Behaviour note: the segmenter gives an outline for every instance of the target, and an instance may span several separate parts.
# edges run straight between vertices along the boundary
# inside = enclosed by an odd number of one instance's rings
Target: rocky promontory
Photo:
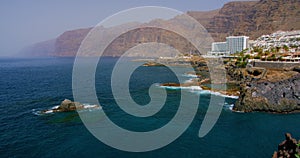
[[[239,81],[240,87],[240,95],[232,110],[236,111],[249,112],[256,111],[282,113],[300,112],[300,73],[292,69],[290,70],[276,70],[260,68],[253,68],[237,69],[239,68],[231,69],[227,71],[233,79],[234,78]]]
[[[147,61],[144,65],[143,63],[143,66],[147,66],[151,67],[156,66],[166,66],[164,65],[156,62],[150,61],[148,63]]]

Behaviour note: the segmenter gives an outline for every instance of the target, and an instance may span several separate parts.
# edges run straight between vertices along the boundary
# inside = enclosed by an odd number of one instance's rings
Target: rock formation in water
[[[61,102],[60,106],[56,109],[54,109],[55,111],[62,112],[75,111],[77,109],[82,109],[84,107],[81,103],[77,102],[74,102],[70,100],[66,99],[65,100]]]
[[[293,138],[292,137],[290,133],[286,133],[285,136],[285,140],[281,143],[278,146],[278,151],[275,151],[272,158],[296,158],[300,157],[300,139],[297,143],[297,140]]]
[[[77,102],[74,102],[68,99],[64,99],[66,100],[63,100],[59,106],[51,109],[52,110],[43,110],[42,113],[48,113],[49,111],[54,112],[67,112],[83,109],[84,107],[81,103]]]

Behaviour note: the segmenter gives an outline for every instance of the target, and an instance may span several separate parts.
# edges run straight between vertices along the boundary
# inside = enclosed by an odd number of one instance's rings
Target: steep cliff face
[[[269,34],[278,30],[283,30],[287,31],[292,30],[300,30],[300,0],[261,0],[259,1],[251,1],[247,2],[243,1],[239,2],[230,2],[224,5],[221,9],[205,12],[191,11],[187,13],[198,21],[204,26],[214,39],[216,41],[224,41],[226,36],[233,35],[245,35],[250,36],[251,39],[255,39],[264,34]],[[90,28],[80,29],[65,32],[56,39],[54,47],[49,44],[48,46],[37,44],[31,47],[32,52],[40,52],[38,53],[32,53],[36,55],[59,56],[74,56],[78,49],[81,42],[89,32]],[[170,41],[176,41],[172,45],[188,45],[183,43],[178,43],[177,36],[166,32],[151,33],[141,31],[137,32],[132,32],[123,36],[123,40],[117,40],[115,44],[116,48],[110,52],[112,57],[113,56],[120,54],[113,51],[120,52],[125,40],[127,45],[133,45],[142,36],[146,38],[145,34],[150,37],[147,38],[154,38],[158,41],[164,42],[163,39]],[[171,21],[155,20],[152,23],[161,23],[168,25]],[[183,48],[184,52],[188,52],[192,48]],[[44,52],[39,48],[45,48]],[[109,30],[109,28],[102,28]]]
[[[250,31],[253,31],[252,27],[253,23],[251,15],[249,15],[250,9],[248,8],[253,8],[251,7],[257,3],[255,2],[232,2],[225,4],[223,8],[221,8],[218,14],[211,19],[209,23],[206,27],[206,28],[212,35],[216,41],[224,41],[226,36],[233,35],[242,35],[249,34]]]
[[[250,34],[252,37],[256,38],[262,34],[269,34],[275,31],[280,30],[285,30],[287,31],[292,30],[296,30],[300,29],[300,18],[299,20],[300,14],[300,1],[296,0],[283,0],[285,1],[279,0],[261,0],[261,1],[253,6],[252,11],[251,9],[252,14],[249,14],[253,17],[254,25],[255,23],[253,30],[254,32]]]
[[[241,87],[241,94],[233,109],[233,110],[238,111],[250,112],[255,111],[262,111],[269,112],[284,113],[300,111],[300,72],[290,78],[282,80],[276,80],[272,81],[266,80],[258,80],[260,81],[253,80],[249,82],[245,82]]]
[[[111,43],[107,48],[104,53],[105,56],[119,56],[121,55],[129,49],[142,43],[154,42],[159,43],[164,43],[176,49],[182,53],[186,53],[190,51],[196,51],[196,48],[184,38],[170,31],[160,29],[152,28],[139,28],[141,29],[136,29],[128,32],[120,36]],[[166,56],[163,54],[167,54],[168,50],[161,47],[159,48],[156,48],[156,50],[144,49],[138,51],[133,52],[131,56],[157,57],[162,56]],[[145,51],[149,51],[150,52],[145,52]]]
[[[91,29],[92,28],[87,28],[85,29],[81,29],[69,31],[65,32],[56,39],[54,47],[53,56],[75,56],[77,51],[79,48],[82,41]]]
[[[218,13],[215,13],[213,17],[203,18],[199,18],[205,15],[201,12],[193,12],[192,16],[200,22],[212,35],[216,41],[221,41],[225,40],[225,37],[231,35],[245,35],[250,36],[251,39],[255,39],[260,36],[264,34],[269,34],[278,30],[283,30],[287,31],[292,30],[296,30],[300,29],[300,1],[296,0],[260,0],[262,1],[238,2],[230,2],[226,4],[220,9]]]

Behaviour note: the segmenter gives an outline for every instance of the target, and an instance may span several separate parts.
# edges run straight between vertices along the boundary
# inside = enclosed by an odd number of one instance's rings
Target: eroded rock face
[[[260,80],[256,81],[246,82],[241,86],[241,94],[233,109],[233,110],[246,112],[257,111],[274,112],[279,113],[300,112],[300,73],[288,79],[274,82],[264,80]]]
[[[297,144],[297,140],[293,138],[292,137],[290,133],[286,133],[285,136],[286,141],[285,139],[282,143],[281,142],[278,146],[278,151],[275,151],[272,158],[297,158],[296,155],[300,155],[300,147],[297,145],[300,144],[300,139],[298,143]]]

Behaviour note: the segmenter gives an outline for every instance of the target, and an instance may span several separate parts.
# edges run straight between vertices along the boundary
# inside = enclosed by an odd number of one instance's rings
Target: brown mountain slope
[[[204,16],[203,12],[194,12],[190,15],[196,19],[212,34],[213,38],[217,41],[221,41],[225,40],[225,37],[231,35],[245,35],[250,36],[251,39],[255,39],[260,36],[264,34],[269,34],[278,30],[283,30],[287,31],[292,30],[300,30],[300,0],[260,0],[262,1],[238,2],[230,2],[226,4],[220,9],[218,13],[214,15],[211,19],[207,18],[200,18]]]
[[[293,30],[300,30],[300,0],[262,0],[258,1],[230,2],[224,5],[221,9],[207,12],[193,11],[186,12],[202,24],[216,41],[224,41],[226,36],[233,35],[245,35],[250,36],[251,39],[255,39],[264,34],[269,34],[278,30],[282,30],[286,31]],[[177,36],[164,31],[152,32],[148,30],[145,32],[141,31],[135,32],[134,31],[122,36],[122,40],[116,40],[114,44],[115,48],[111,48],[111,55],[118,55],[121,50],[123,50],[122,46],[126,45],[131,46],[145,36],[148,35],[152,42],[165,42],[174,41],[173,45],[184,45],[180,48],[184,53],[194,49],[190,48],[188,43],[177,43],[182,40],[176,40]],[[59,36],[56,40],[54,48],[44,46],[41,48],[47,48],[44,53],[34,53],[34,55],[45,54],[53,56],[74,56],[83,40],[91,28],[83,29],[68,31]],[[168,25],[170,21],[155,20],[151,23],[164,23]],[[39,52],[41,47],[37,45],[31,48],[33,52],[37,52],[36,47]],[[108,28],[103,28],[107,31],[111,30]],[[165,38],[165,41],[160,40]]]
[[[65,32],[56,39],[55,45],[55,49],[53,53],[54,56],[75,56],[78,49],[80,45],[82,40],[84,40],[85,37],[91,29],[92,28],[88,28],[84,29],[79,29]]]
[[[199,22],[205,27],[209,26],[209,24],[213,18],[219,14],[220,9],[216,9],[218,10],[206,11],[188,11],[187,14],[194,18]]]

